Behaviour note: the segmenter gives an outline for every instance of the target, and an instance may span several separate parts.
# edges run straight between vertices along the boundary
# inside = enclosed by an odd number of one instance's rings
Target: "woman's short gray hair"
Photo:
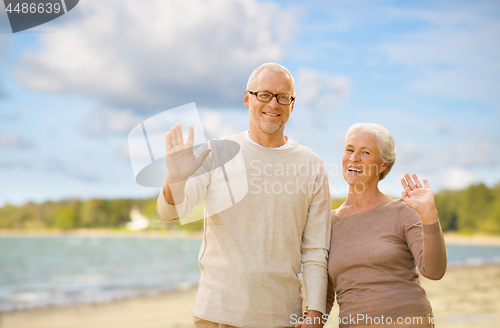
[[[388,164],[388,167],[380,175],[379,181],[386,177],[392,168],[395,162],[396,158],[396,151],[394,139],[388,129],[378,124],[374,123],[358,123],[353,125],[348,129],[346,137],[350,134],[354,132],[363,131],[371,133],[377,140],[381,158],[383,162]]]
[[[283,66],[276,63],[266,63],[256,68],[251,74],[248,81],[247,86],[247,90],[254,91],[261,91],[259,90],[252,90],[254,87],[255,81],[258,75],[262,70],[266,69],[271,71],[280,72],[284,72],[291,78],[292,82],[292,96],[295,96],[295,92],[294,81],[292,76],[288,70]]]

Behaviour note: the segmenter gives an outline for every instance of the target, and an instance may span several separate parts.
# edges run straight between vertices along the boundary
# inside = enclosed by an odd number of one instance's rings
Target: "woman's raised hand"
[[[412,174],[412,178],[407,172],[401,180],[401,183],[404,189],[402,192],[402,199],[408,206],[417,211],[420,215],[424,224],[429,224],[437,222],[438,218],[434,200],[434,195],[427,180],[423,179],[424,187],[420,182],[416,174]]]

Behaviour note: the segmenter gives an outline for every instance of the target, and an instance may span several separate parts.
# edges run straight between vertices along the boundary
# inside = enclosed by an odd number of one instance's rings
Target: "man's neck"
[[[284,135],[282,130],[274,134],[265,133],[261,131],[256,132],[251,127],[249,130],[249,136],[252,140],[258,144],[268,148],[275,148],[283,146],[287,142],[287,138]]]

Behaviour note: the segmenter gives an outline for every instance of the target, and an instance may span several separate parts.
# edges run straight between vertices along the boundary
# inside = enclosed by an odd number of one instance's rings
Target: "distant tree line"
[[[48,201],[38,204],[30,202],[20,206],[6,205],[0,208],[0,229],[23,230],[45,230],[49,229],[70,230],[83,228],[102,229],[125,229],[125,224],[130,221],[130,213],[132,208],[137,208],[142,215],[150,219],[150,229],[184,230],[190,231],[203,229],[203,219],[183,226],[178,223],[166,223],[157,216],[156,209],[156,197],[152,198],[138,199],[94,199],[84,200],[72,199],[57,201]],[[199,204],[190,216],[203,218],[203,208]]]
[[[141,199],[96,199],[82,200],[72,199],[57,201],[49,201],[37,204],[30,202],[21,206],[7,205],[0,208],[0,229],[31,230],[44,230],[49,229],[68,230],[84,228],[124,229],[125,224],[130,221],[130,212],[133,207],[138,208],[142,215],[150,219],[152,229],[187,231],[203,231],[203,207],[199,204],[189,216],[189,220],[198,219],[191,223],[182,226],[179,222],[167,223],[158,218],[156,211],[156,197]],[[483,184],[476,184],[462,190],[452,191],[445,190],[436,194],[436,205],[438,209],[441,225],[444,231],[455,231],[466,234],[476,232],[495,234],[500,234],[500,183],[491,189]],[[336,208],[341,205],[344,199],[332,199],[332,208]]]

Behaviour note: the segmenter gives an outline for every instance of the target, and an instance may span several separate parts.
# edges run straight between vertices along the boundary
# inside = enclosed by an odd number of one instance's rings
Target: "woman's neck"
[[[353,208],[357,208],[362,209],[369,208],[373,207],[390,199],[392,199],[380,192],[377,185],[371,187],[367,187],[361,191],[354,186],[349,186],[349,193],[343,205]]]

